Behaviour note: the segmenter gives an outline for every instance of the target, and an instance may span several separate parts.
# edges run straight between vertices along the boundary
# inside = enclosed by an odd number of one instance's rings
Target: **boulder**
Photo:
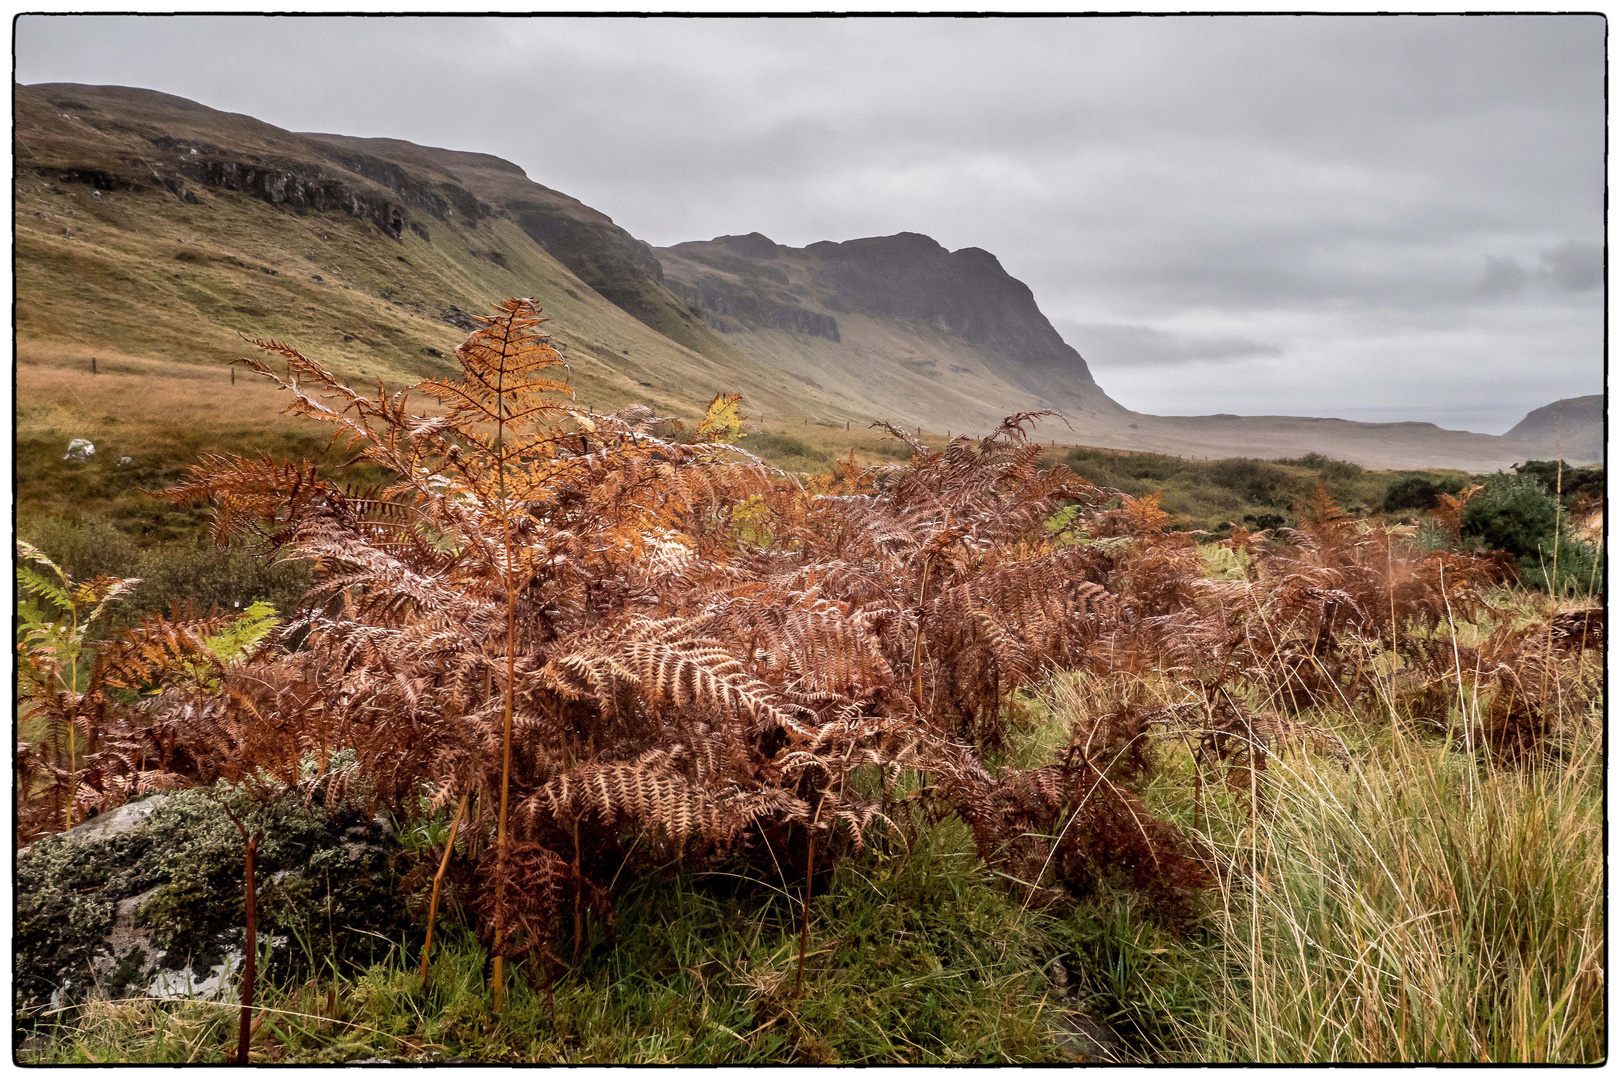
[[[78,461],[86,461],[95,455],[95,447],[91,441],[81,438],[74,438],[69,444],[63,460]]]
[[[484,324],[455,305],[447,305],[442,310],[439,317],[444,322],[463,330],[471,332],[481,328]]]
[[[71,830],[36,841],[16,855],[14,1005],[20,1025],[50,1008],[87,998],[233,996],[244,953],[244,858],[241,837],[225,811],[225,799],[265,824],[256,866],[260,947],[269,944],[268,968],[261,966],[261,977],[280,978],[335,957],[342,963],[368,964],[415,934],[399,885],[400,846],[386,819],[369,817],[359,802],[327,807],[291,796],[263,811],[223,784],[145,799],[92,818]]]

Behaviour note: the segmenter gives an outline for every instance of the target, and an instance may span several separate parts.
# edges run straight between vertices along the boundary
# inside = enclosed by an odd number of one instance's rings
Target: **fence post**
[[[97,358],[93,356],[91,358],[91,369],[93,375],[97,374]]]

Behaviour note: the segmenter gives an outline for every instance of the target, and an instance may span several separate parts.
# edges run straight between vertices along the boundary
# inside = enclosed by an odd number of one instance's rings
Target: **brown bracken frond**
[[[315,565],[316,587],[286,627],[228,664],[203,655],[213,624],[188,617],[147,624],[106,657],[101,685],[143,688],[139,705],[39,693],[36,707],[72,719],[99,710],[105,799],[161,784],[279,775],[312,758],[328,786],[360,791],[406,820],[466,807],[460,842],[444,853],[447,879],[499,959],[529,955],[547,972],[570,925],[577,948],[587,914],[611,926],[615,883],[661,868],[739,863],[813,874],[868,844],[902,842],[911,811],[957,816],[972,829],[980,855],[1034,902],[1059,901],[1118,876],[1173,921],[1185,920],[1209,877],[1201,851],[1142,801],[1163,738],[1180,738],[1264,813],[1266,763],[1304,746],[1340,759],[1344,744],[1301,714],[1324,702],[1360,702],[1382,683],[1367,659],[1374,644],[1395,651],[1408,681],[1439,679],[1439,630],[1482,604],[1491,573],[1473,556],[1426,552],[1397,531],[1351,521],[1321,488],[1301,509],[1300,529],[1229,541],[1245,560],[1242,577],[1211,579],[1192,535],[1175,531],[1157,499],[1103,491],[1061,465],[1045,467],[1022,413],[981,439],[958,437],[935,449],[894,426],[911,459],[863,470],[851,456],[815,478],[775,473],[747,452],[738,398],[718,395],[688,441],[640,405],[602,414],[577,406],[532,300],[500,303],[457,351],[461,374],[367,397],[284,343],[258,342],[269,358],[243,362],[287,392],[292,413],[323,423],[384,480],[373,490],[345,488],[312,464],[237,457],[204,458],[170,497],[214,505],[216,539],[254,542]],[[1055,758],[1028,769],[993,767],[991,752],[1025,716],[1024,693],[1062,671],[1169,675],[1188,695],[1172,707],[1128,700],[1076,726]],[[1506,729],[1539,730],[1526,644],[1501,640],[1473,664]],[[74,768],[50,745],[19,752],[20,768],[42,794],[40,826],[67,804]],[[1587,621],[1549,623],[1546,653],[1568,654],[1602,633]],[[897,801],[902,775],[916,773],[921,792]]]

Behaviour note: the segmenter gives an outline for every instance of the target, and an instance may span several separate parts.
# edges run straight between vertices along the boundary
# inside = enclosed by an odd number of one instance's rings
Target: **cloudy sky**
[[[1313,414],[1376,420],[1420,419],[1496,434],[1547,401],[1603,391],[1604,22],[1597,17],[1508,17],[811,20],[23,17],[16,25],[16,80],[109,83],[155,88],[292,129],[387,137],[508,157],[539,182],[582,199],[655,246],[755,230],[791,246],[908,230],[996,253],[1120,402],[1143,411]]]

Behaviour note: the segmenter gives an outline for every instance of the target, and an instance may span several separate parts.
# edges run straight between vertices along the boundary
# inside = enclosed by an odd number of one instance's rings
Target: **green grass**
[[[315,979],[260,996],[269,1010],[261,1042],[274,1060],[315,1062],[354,1057],[423,1055],[491,1061],[753,1063],[780,1061],[861,1063],[1023,1061],[1063,1059],[1051,1027],[1058,1008],[1044,997],[1041,970],[1056,944],[1052,919],[1026,912],[977,865],[965,829],[930,829],[915,848],[844,864],[812,905],[812,935],[802,999],[793,998],[800,912],[796,890],[716,874],[653,880],[628,888],[619,905],[617,943],[596,932],[577,965],[555,980],[555,1024],[544,993],[517,964],[502,1016],[490,1016],[485,953],[467,931],[448,926],[436,949],[427,990],[419,984],[414,962],[402,949],[366,971]],[[21,1060],[43,1063],[131,1060],[159,1063],[220,1060],[235,1045],[234,1012],[223,1004],[94,1003],[60,1018],[66,1024],[25,1046]],[[331,990],[337,1007],[335,1019],[325,1004]]]
[[[1293,761],[1274,789],[1282,804],[1275,817],[1252,822],[1217,817],[1206,837],[1247,880],[1231,882],[1217,917],[1222,944],[1203,962],[1220,1005],[1180,1030],[1194,1061],[1207,1053],[1232,1061],[1599,1062],[1605,1054],[1602,765],[1599,747],[1580,744],[1564,767],[1532,770],[1494,766],[1480,757],[1447,749],[1397,729],[1381,745],[1359,756],[1350,773],[1312,761]]]

